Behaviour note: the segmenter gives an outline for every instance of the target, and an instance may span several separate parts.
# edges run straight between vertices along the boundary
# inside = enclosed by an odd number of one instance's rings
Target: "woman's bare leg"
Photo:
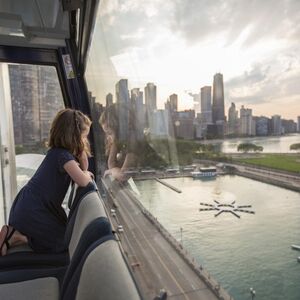
[[[28,240],[26,236],[21,234],[19,231],[15,230],[11,237],[7,240],[8,244],[9,244],[9,248],[12,247],[18,246],[23,244],[27,244],[28,242]],[[5,225],[2,228],[1,233],[2,235],[5,234],[7,235],[14,230],[13,227]],[[3,242],[1,250],[1,256],[6,255],[8,248],[5,242],[5,237],[1,237],[0,239],[4,241]],[[7,227],[7,229],[4,228]],[[8,234],[5,233],[8,232]]]

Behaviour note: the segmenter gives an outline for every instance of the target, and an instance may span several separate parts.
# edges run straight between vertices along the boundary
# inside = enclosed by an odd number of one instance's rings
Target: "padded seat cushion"
[[[0,272],[7,270],[19,269],[31,267],[33,266],[34,268],[39,267],[39,268],[44,267],[66,266],[69,262],[69,256],[68,252],[55,254],[39,253],[25,251],[23,252],[15,252],[5,256],[0,256]]]
[[[49,278],[43,278],[21,282],[17,284],[4,284],[0,285],[0,293],[1,299],[10,300],[59,300],[59,284],[57,279],[51,277]]]
[[[62,300],[84,300],[88,299],[99,300],[125,300],[123,299],[138,300],[142,299],[140,295],[134,280],[122,255],[117,241],[112,237],[105,237],[95,242],[86,252],[82,258],[80,263],[75,270],[67,286],[63,285],[62,292]]]

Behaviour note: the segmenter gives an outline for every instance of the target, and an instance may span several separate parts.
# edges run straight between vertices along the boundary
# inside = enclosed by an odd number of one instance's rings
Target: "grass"
[[[240,162],[243,162],[260,166],[281,170],[300,173],[300,155],[287,155],[268,154],[264,154],[264,155],[260,157],[248,158],[240,158],[236,159]]]

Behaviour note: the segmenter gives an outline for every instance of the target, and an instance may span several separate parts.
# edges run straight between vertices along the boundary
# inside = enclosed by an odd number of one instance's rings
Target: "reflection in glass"
[[[46,142],[48,139],[51,123],[57,112],[64,107],[63,99],[56,71],[54,67],[33,65],[9,64],[8,67],[9,71],[10,89],[12,105],[15,143],[16,149],[16,154],[25,153],[45,153],[47,147]]]

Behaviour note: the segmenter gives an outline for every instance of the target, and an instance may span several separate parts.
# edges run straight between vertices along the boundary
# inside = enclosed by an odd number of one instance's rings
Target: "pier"
[[[172,184],[167,183],[164,181],[156,177],[155,176],[155,180],[171,189],[177,192],[178,193],[182,193],[182,191],[171,185]]]

